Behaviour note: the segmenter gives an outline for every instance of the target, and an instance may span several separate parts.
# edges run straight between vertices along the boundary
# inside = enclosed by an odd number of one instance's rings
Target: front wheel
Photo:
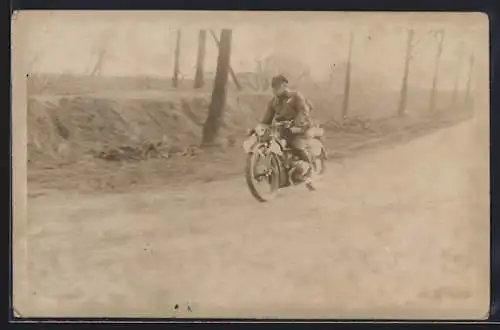
[[[250,191],[257,200],[261,202],[265,202],[270,201],[275,198],[279,187],[279,165],[277,157],[272,153],[265,155],[261,149],[257,149],[247,155],[247,159],[245,173],[245,178]]]

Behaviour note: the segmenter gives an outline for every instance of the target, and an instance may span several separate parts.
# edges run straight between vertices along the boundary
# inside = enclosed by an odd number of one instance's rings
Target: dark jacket
[[[311,104],[301,93],[293,91],[288,91],[283,95],[278,97],[274,96],[272,100],[268,104],[266,111],[261,121],[262,124],[270,125],[275,118],[276,121],[293,120],[295,125],[301,127],[312,127],[312,122],[310,116],[310,112],[312,108]]]

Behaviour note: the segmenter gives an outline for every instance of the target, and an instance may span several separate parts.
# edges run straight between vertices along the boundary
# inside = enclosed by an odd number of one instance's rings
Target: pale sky
[[[213,28],[218,35],[222,26],[233,29],[231,64],[235,71],[253,71],[256,64],[255,60],[272,54],[289,57],[308,66],[316,79],[321,80],[328,78],[330,64],[342,62],[347,57],[349,31],[354,30],[353,58],[352,71],[354,80],[363,79],[373,73],[382,80],[373,88],[399,88],[403,68],[408,29],[413,27],[416,32],[415,39],[419,41],[410,72],[410,84],[427,87],[431,82],[438,42],[429,32],[432,28],[445,28],[447,32],[441,61],[440,88],[451,88],[455,77],[461,42],[464,52],[460,75],[466,77],[468,69],[468,56],[472,50],[488,46],[480,43],[480,36],[487,32],[481,16],[468,16],[424,14],[376,14],[318,13],[309,13],[279,14],[264,13],[238,16],[233,13],[200,13],[198,18],[182,13],[160,13],[123,14],[64,12],[43,13],[30,13],[30,24],[25,30],[25,59],[31,72],[70,73],[88,73],[94,65],[97,51],[104,46],[107,51],[101,74],[122,76],[137,75],[171,76],[173,69],[173,56],[177,28],[182,30],[180,71],[188,77],[194,76],[197,48],[198,32],[200,28]],[[217,50],[211,35],[207,33],[206,71],[215,71]]]

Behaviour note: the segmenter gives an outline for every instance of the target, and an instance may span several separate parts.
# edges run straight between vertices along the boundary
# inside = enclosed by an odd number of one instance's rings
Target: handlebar
[[[275,121],[274,126],[278,127],[287,128],[291,128],[293,125],[293,121],[278,121],[280,122],[276,122]]]
[[[294,126],[293,124],[294,122],[290,120],[286,121],[282,121],[274,122],[270,127],[270,128],[279,129],[289,129],[293,127]],[[257,132],[256,129],[252,129],[247,131],[247,135],[250,136],[254,134],[261,134]],[[268,131],[269,133],[269,130],[265,130]]]

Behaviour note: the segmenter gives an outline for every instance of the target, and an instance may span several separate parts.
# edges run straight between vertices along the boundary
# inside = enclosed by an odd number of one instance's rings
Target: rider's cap
[[[283,83],[288,83],[288,79],[283,75],[281,74],[272,78],[271,85],[273,88],[276,87],[280,86]]]

